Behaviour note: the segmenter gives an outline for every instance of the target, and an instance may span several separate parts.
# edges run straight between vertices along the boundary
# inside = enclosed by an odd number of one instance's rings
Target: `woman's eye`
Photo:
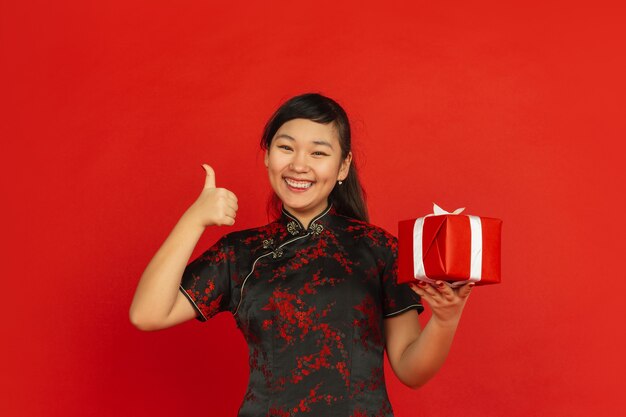
[[[321,151],[316,151],[312,153],[315,155],[318,156],[327,156],[327,154]]]
[[[276,147],[287,150],[291,150],[291,148],[289,146],[285,145],[279,145]]]

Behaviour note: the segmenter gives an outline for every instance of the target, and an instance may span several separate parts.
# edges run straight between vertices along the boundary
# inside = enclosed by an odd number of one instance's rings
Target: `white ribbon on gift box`
[[[449,286],[455,288],[470,282],[480,281],[482,272],[482,229],[480,217],[471,215],[467,215],[470,223],[471,240],[470,275],[468,280],[450,282],[442,281]],[[465,208],[458,208],[452,212],[448,212],[437,205],[433,202],[433,213],[417,219],[415,222],[413,231],[414,249],[414,274],[415,278],[435,285],[436,280],[430,278],[426,275],[423,260],[423,247],[422,243],[424,219],[431,216],[450,215],[457,215],[462,212]]]

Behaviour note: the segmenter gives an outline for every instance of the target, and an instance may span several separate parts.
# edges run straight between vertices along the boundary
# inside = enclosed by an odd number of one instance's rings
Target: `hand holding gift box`
[[[460,208],[450,213],[433,203],[433,213],[419,218],[399,222],[398,283],[407,283],[419,280],[434,284],[436,280],[441,280],[455,288],[472,281],[477,285],[500,283],[501,219],[458,214],[465,209]]]

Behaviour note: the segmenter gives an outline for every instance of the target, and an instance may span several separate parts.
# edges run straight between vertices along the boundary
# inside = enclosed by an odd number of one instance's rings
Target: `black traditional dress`
[[[204,321],[222,311],[230,311],[249,346],[249,384],[238,417],[285,416],[389,417],[394,415],[387,394],[383,372],[384,347],[383,320],[415,308],[420,313],[424,310],[419,296],[405,284],[397,284],[397,239],[383,229],[370,224],[337,214],[333,206],[329,206],[314,218],[307,229],[283,207],[281,217],[265,226],[228,233],[186,267],[180,287],[198,313],[197,320]]]

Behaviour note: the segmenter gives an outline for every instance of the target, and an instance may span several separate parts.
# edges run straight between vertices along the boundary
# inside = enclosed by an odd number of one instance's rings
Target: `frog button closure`
[[[324,226],[317,222],[331,210],[332,204],[330,204],[325,210],[313,219],[311,221],[306,231],[300,221],[288,213],[283,206],[282,212],[289,218],[291,219],[286,226],[288,232],[293,236],[305,234],[315,237],[319,236],[324,230]]]
[[[287,229],[290,234],[295,236],[302,233],[303,229],[300,223],[292,219],[287,225]],[[324,229],[323,225],[316,223],[312,221],[308,228],[308,232],[313,236],[319,236]]]
[[[287,228],[288,232],[292,235],[297,235],[301,230],[299,223],[294,220],[292,220],[287,224]]]
[[[283,249],[280,247],[276,248],[274,242],[273,238],[271,238],[263,240],[263,248],[266,249],[272,249],[272,257],[275,259],[283,255]]]
[[[294,236],[302,232],[302,227],[299,223],[292,219],[287,225],[287,231]],[[324,230],[324,226],[318,223],[315,223],[314,219],[309,226],[308,232],[313,236],[319,236]]]
[[[309,230],[313,236],[319,236],[324,229],[324,227],[320,224],[314,223],[312,222],[309,226]]]

